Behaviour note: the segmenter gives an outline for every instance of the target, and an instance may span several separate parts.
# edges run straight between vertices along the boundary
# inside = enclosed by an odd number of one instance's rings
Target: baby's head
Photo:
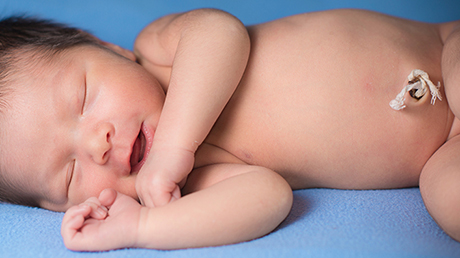
[[[113,188],[137,199],[134,186],[136,175],[143,163],[143,157],[151,145],[164,100],[164,93],[156,79],[118,48],[114,51],[86,32],[45,21],[15,17],[0,21],[0,201],[36,206],[62,211],[95,195],[105,188]]]

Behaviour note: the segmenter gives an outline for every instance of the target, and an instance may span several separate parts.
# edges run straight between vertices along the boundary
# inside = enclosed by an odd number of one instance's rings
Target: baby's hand
[[[99,251],[130,247],[136,247],[138,225],[142,206],[135,200],[112,189],[107,189],[101,192],[99,198],[94,197],[90,198],[85,202],[77,206],[74,206],[68,209],[64,216],[61,228],[61,233],[66,247],[72,250],[79,251]]]
[[[180,189],[185,183],[187,176],[193,168],[194,162],[194,153],[186,150],[171,150],[167,151],[158,151],[154,153],[151,153],[149,158],[139,172],[136,181],[136,190],[142,204],[148,207],[157,207],[165,205],[181,197]]]

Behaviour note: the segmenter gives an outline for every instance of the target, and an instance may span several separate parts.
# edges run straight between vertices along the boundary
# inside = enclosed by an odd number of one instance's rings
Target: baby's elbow
[[[231,14],[222,10],[210,8],[201,8],[203,9],[198,9],[190,11],[186,13],[188,20],[194,22],[200,21],[206,23],[206,25],[225,26],[235,26],[236,30],[246,31],[245,27],[241,21],[238,18]]]
[[[233,39],[238,41],[240,44],[250,46],[250,40],[248,32],[245,26],[238,18],[231,14],[227,12],[217,9],[206,8],[204,9],[199,9],[191,11],[186,14],[188,16],[186,20],[195,26],[205,26],[207,31],[212,31],[216,36],[218,32],[219,33],[226,34]],[[224,35],[220,35],[221,37],[225,37]]]

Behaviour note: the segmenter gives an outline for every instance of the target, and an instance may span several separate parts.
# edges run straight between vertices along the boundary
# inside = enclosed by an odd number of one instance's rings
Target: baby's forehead
[[[63,58],[64,53],[41,50],[37,48],[33,48],[29,49],[17,50],[10,54],[10,62],[6,68],[7,72],[3,78],[4,81],[2,85],[10,88],[13,92],[17,89],[21,89],[21,86],[29,85],[25,82],[39,78],[47,74],[50,69],[56,69]]]
[[[74,47],[59,51],[53,51],[34,49],[18,52],[14,58],[14,62],[10,65],[9,70],[5,85],[10,88],[12,92],[17,92],[21,93],[21,90],[28,90],[28,86],[38,87],[51,77],[52,74],[63,73],[67,69],[81,63],[81,59],[75,57],[80,56],[84,51],[84,47]],[[97,48],[93,48],[97,51],[104,51],[103,49]]]
[[[39,47],[24,48],[13,52],[10,58],[11,59],[12,75],[16,72],[20,72],[27,75],[34,71],[42,69],[59,69],[62,65],[71,63],[76,61],[76,56],[80,56],[89,49],[93,52],[111,52],[111,51],[102,46],[96,44],[92,45],[93,44],[74,46],[68,48],[56,50],[50,49],[43,49]]]

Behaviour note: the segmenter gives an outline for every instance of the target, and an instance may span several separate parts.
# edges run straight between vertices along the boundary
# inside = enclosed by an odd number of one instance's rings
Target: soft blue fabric
[[[440,229],[426,211],[418,187],[410,189],[367,191],[353,191],[322,189],[299,190],[294,192],[295,199],[292,211],[287,219],[272,233],[257,240],[229,246],[172,251],[162,251],[139,249],[128,249],[97,253],[82,253],[69,251],[63,245],[60,234],[60,224],[63,214],[36,208],[32,208],[0,203],[0,257],[198,257],[383,257],[460,257],[460,243],[453,240]],[[235,0],[229,1],[193,0],[67,0],[1,0],[0,5],[0,12],[3,17],[13,14],[26,14],[55,19],[88,30],[104,40],[109,41],[130,49],[137,33],[150,21],[168,13],[188,10],[201,7],[213,7],[225,10],[235,15],[248,25],[271,20],[296,13],[339,8],[362,8],[422,21],[439,22],[460,19],[460,1],[456,0],[427,1],[407,0],[353,0],[349,1],[337,0]]]
[[[60,234],[60,224],[63,214],[36,208],[31,208],[7,204],[0,205],[0,255],[6,257],[91,257],[95,255],[102,257],[209,257],[359,257],[373,258],[378,257],[460,257],[460,244],[449,237],[438,227],[426,211],[418,187],[409,189],[365,191],[356,191],[321,189],[313,189],[294,191],[294,207],[287,219],[271,234],[252,241],[228,246],[171,251],[163,251],[140,249],[127,249],[98,253],[80,253],[67,250],[62,242]]]

